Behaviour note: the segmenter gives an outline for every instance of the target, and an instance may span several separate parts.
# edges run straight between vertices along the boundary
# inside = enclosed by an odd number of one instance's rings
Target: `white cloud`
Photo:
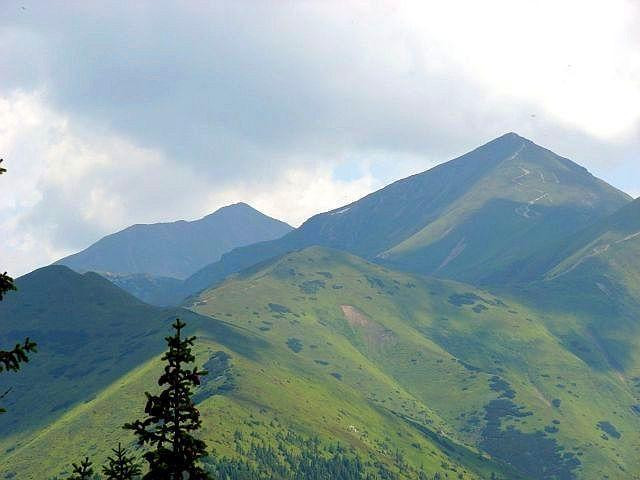
[[[168,219],[177,214],[184,205],[179,196],[171,200],[172,188],[169,178],[181,178],[197,188],[197,178],[191,178],[181,165],[172,165],[155,152],[138,148],[116,137],[85,134],[74,131],[65,117],[46,107],[40,93],[16,93],[7,97],[0,97],[0,148],[6,159],[7,173],[0,179],[4,188],[0,189],[0,203],[4,207],[0,213],[0,228],[3,233],[2,261],[6,268],[20,273],[48,262],[89,240],[129,224],[137,217],[165,215]],[[166,202],[160,208],[152,203],[157,200],[159,188],[166,191]],[[161,172],[170,172],[171,176]]]
[[[252,178],[226,186],[224,182],[213,186],[188,165],[172,161],[157,151],[141,148],[117,136],[89,134],[73,127],[65,116],[53,111],[45,105],[41,93],[17,93],[7,97],[0,97],[0,149],[6,154],[8,171],[0,180],[6,188],[0,189],[0,230],[3,234],[3,245],[0,254],[0,266],[15,274],[21,274],[84,247],[104,235],[133,224],[199,217],[227,204],[245,201],[266,213],[296,225],[318,211],[330,209],[359,198],[380,185],[369,174],[346,182],[332,178],[332,165],[313,160],[314,168],[290,168],[282,172],[277,183]]]
[[[455,0],[447,2],[403,2],[398,5],[397,15],[419,43],[417,50],[427,63],[430,56],[445,64],[455,63],[467,77],[481,83],[497,97],[509,97],[529,102],[537,107],[533,114],[543,112],[571,127],[576,127],[590,134],[607,139],[631,135],[640,120],[640,41],[637,35],[640,18],[636,4],[628,0],[597,1],[593,0],[537,1],[489,0],[480,2],[471,0]]]
[[[319,162],[317,167],[304,169],[292,168],[283,172],[276,185],[269,183],[265,184],[258,181],[245,182],[232,188],[213,193],[209,198],[209,204],[220,206],[230,203],[234,199],[243,199],[262,212],[275,218],[282,219],[294,226],[298,226],[313,214],[333,209],[356,200],[375,190],[381,186],[380,182],[369,174],[350,181],[344,181],[333,178],[331,167]]]

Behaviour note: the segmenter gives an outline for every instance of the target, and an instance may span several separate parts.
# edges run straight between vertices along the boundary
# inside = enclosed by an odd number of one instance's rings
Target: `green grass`
[[[240,458],[236,437],[241,431],[245,449],[252,441],[275,442],[277,434],[290,430],[309,438],[316,436],[326,445],[337,441],[354,449],[363,459],[377,458],[402,478],[410,478],[422,465],[428,473],[448,471],[450,478],[489,478],[493,471],[505,478],[518,478],[513,468],[532,478],[628,479],[640,468],[636,453],[640,437],[640,421],[631,408],[637,396],[625,377],[608,367],[605,360],[587,362],[570,340],[584,338],[585,317],[557,310],[550,304],[535,305],[454,282],[427,279],[389,270],[335,250],[313,247],[285,256],[237,276],[191,300],[190,307],[197,315],[191,325],[200,338],[197,356],[201,365],[219,350],[229,353],[235,389],[206,399],[199,406],[205,420],[203,436],[219,455]],[[19,437],[4,437],[0,442],[0,462],[21,479],[40,479],[61,473],[69,462],[87,454],[100,461],[117,441],[133,441],[117,426],[138,416],[144,403],[143,390],[152,389],[161,364],[154,356],[78,402],[44,429],[30,430]],[[393,461],[398,449],[408,465],[403,471]],[[604,432],[602,426],[621,435],[618,439]]]
[[[489,379],[496,374],[508,381],[516,393],[515,402],[534,414],[522,419],[507,419],[504,426],[513,425],[526,434],[541,431],[559,421],[558,432],[546,436],[557,440],[567,451],[574,452],[582,463],[576,474],[588,479],[607,474],[611,478],[624,478],[637,468],[633,447],[637,439],[638,418],[629,409],[636,401],[626,384],[611,370],[594,369],[568,348],[556,325],[580,325],[580,319],[561,312],[549,318],[544,310],[525,306],[508,297],[497,298],[489,293],[455,283],[423,279],[389,271],[351,256],[333,251],[313,248],[292,254],[253,274],[239,277],[201,295],[194,309],[200,313],[226,319],[254,331],[272,343],[285,345],[288,338],[299,338],[305,346],[297,356],[299,362],[321,360],[329,365],[310,365],[320,371],[341,373],[342,380],[366,391],[369,402],[401,411],[405,407],[419,413],[437,429],[470,445],[479,444],[484,426],[485,407],[498,395],[489,388]],[[606,418],[627,428],[622,441],[604,441],[596,424]],[[368,373],[374,371],[395,382],[397,390],[409,394],[409,399],[380,391],[381,380]],[[350,325],[341,309],[341,305],[350,305],[366,319]],[[456,296],[471,293],[482,299],[471,305],[457,305]],[[272,312],[268,303],[285,306],[290,312],[283,314]],[[324,282],[324,286],[309,294],[308,282]],[[553,407],[554,398],[561,401],[561,408]],[[261,330],[265,320],[269,323],[269,330]],[[336,337],[328,347],[326,338]],[[319,272],[331,272],[331,279]]]

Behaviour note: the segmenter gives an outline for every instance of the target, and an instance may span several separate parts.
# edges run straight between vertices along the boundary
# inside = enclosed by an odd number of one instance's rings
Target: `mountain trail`
[[[515,213],[526,218],[531,218],[532,216],[531,211],[531,207],[541,200],[546,199],[549,195],[548,193],[541,190],[535,190],[542,194],[538,197],[532,200],[528,201],[526,205],[521,205],[515,209]]]
[[[637,232],[633,234],[627,236],[622,239],[616,241],[615,244],[618,244],[623,243],[638,237],[640,236],[640,232]]]

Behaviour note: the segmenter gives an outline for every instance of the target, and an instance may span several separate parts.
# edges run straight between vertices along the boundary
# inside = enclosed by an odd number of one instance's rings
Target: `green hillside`
[[[70,463],[86,453],[101,462],[118,441],[132,442],[120,426],[142,412],[145,390],[153,389],[160,370],[159,354],[169,321],[179,314],[201,338],[197,355],[212,375],[197,396],[205,421],[204,435],[219,456],[248,457],[252,443],[260,441],[299,451],[301,439],[319,438],[326,451],[338,442],[349,446],[350,455],[362,457],[369,472],[393,475],[385,478],[414,478],[422,467],[427,471],[455,471],[465,478],[481,478],[478,473],[496,472],[510,476],[509,469],[480,456],[477,451],[438,434],[432,424],[424,424],[424,419],[400,418],[398,412],[367,401],[355,386],[327,375],[317,362],[298,363],[298,356],[285,344],[271,343],[258,328],[257,332],[230,323],[179,309],[161,309],[143,304],[94,273],[80,275],[64,267],[53,266],[36,271],[18,280],[19,292],[0,306],[3,342],[29,334],[37,339],[41,350],[20,374],[12,378],[9,413],[0,417],[0,461],[4,478],[43,479],[68,472]],[[380,395],[397,397],[395,402],[412,398],[391,379],[369,367],[365,375],[375,384]]]
[[[397,273],[342,252],[316,247],[289,254],[235,277],[191,300],[190,306],[198,316],[191,325],[200,337],[199,361],[215,373],[197,395],[205,422],[204,436],[219,457],[250,458],[251,444],[287,445],[295,452],[300,438],[318,437],[323,446],[337,442],[353,450],[372,472],[388,471],[400,478],[417,478],[418,471],[447,473],[448,478],[490,478],[493,470],[499,478],[572,479],[628,479],[640,468],[636,453],[640,435],[640,419],[633,411],[637,396],[617,371],[585,362],[555,330],[558,325],[580,328],[582,318],[542,307],[527,307],[507,296],[498,296],[465,285]],[[100,460],[117,440],[132,441],[118,426],[141,412],[144,389],[154,389],[154,375],[159,369],[158,357],[149,356],[69,407],[46,428],[2,437],[0,463],[20,478],[41,478],[60,473],[70,461],[87,453]],[[112,349],[121,344],[117,338],[110,342]],[[148,336],[138,340],[147,346]]]
[[[640,310],[640,201],[636,200],[615,213],[581,232],[565,245],[559,245],[555,248],[554,263],[541,280],[518,287],[518,294],[539,306],[543,305],[549,310],[577,318],[580,322],[566,323],[556,322],[554,328],[565,344],[587,363],[595,368],[614,370],[636,394],[640,391],[636,381],[640,374],[640,359],[636,352],[640,351],[640,326],[637,321]]]
[[[310,218],[302,226],[280,239],[236,249],[222,256],[221,260],[204,268],[187,279],[182,288],[183,296],[196,293],[235,272],[290,251],[314,245],[321,245],[346,251],[396,269],[474,283],[507,284],[523,272],[523,261],[557,241],[564,241],[590,224],[614,212],[632,200],[629,196],[593,176],[584,168],[513,133],[508,133],[460,157],[422,173],[396,182],[351,204]],[[530,269],[533,278],[551,265],[544,262]]]
[[[611,278],[616,278],[622,282],[634,286],[637,293],[638,279],[640,272],[640,217],[640,199],[635,201],[621,209],[577,235],[563,251],[564,258],[547,273],[546,278],[551,280],[564,276],[573,274],[577,269],[590,268],[594,275],[589,275],[590,279],[598,275],[606,275]],[[606,269],[589,267],[597,265],[601,266],[606,265]]]
[[[133,368],[161,352],[166,327],[178,315],[187,316],[195,321],[196,315],[178,308],[162,309],[144,304],[95,273],[79,274],[63,266],[50,266],[35,271],[16,280],[18,291],[9,293],[0,304],[0,344],[9,345],[27,336],[37,340],[39,351],[19,374],[5,374],[2,379],[2,386],[13,389],[3,401],[10,413],[0,416],[0,436],[11,438],[10,442],[19,445],[24,435],[44,427],[64,414],[69,408],[91,399],[105,387]]]
[[[342,382],[351,380],[365,391],[365,383],[347,359],[321,350],[321,339],[330,331],[340,332],[348,345],[401,385],[414,399],[443,420],[442,429],[465,442],[479,446],[498,458],[508,461],[535,478],[554,478],[548,470],[555,470],[556,478],[628,478],[638,467],[634,451],[640,422],[632,408],[637,402],[635,394],[613,369],[590,367],[553,331],[556,324],[580,325],[581,319],[569,314],[525,307],[509,297],[499,298],[468,286],[394,273],[339,252],[313,248],[289,255],[247,277],[227,282],[220,287],[203,293],[194,304],[198,313],[240,317],[243,325],[283,343],[290,338],[299,339],[304,347],[297,355],[310,361],[328,361],[327,373],[340,373]],[[286,309],[280,318],[264,318],[261,310],[252,318],[241,312],[261,303],[280,305]],[[622,435],[619,440],[601,431],[611,423]],[[378,396],[370,395],[371,402],[382,401]],[[241,299],[251,297],[251,305]]]

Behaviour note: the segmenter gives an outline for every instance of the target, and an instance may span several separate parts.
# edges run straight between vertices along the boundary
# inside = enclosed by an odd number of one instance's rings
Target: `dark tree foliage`
[[[139,464],[136,462],[134,457],[129,455],[127,449],[122,447],[119,442],[117,449],[112,449],[114,456],[108,457],[106,466],[105,464],[102,469],[107,480],[132,480],[139,477],[142,472]]]
[[[0,275],[0,300],[4,299],[4,294],[12,290],[17,290],[13,282],[13,279],[5,272]]]
[[[71,476],[68,480],[89,480],[93,478],[94,472],[92,467],[92,463],[87,456],[80,464],[72,464],[73,472]]]
[[[360,458],[353,448],[337,444],[325,445],[317,438],[306,438],[291,430],[275,433],[275,439],[264,440],[251,431],[251,444],[244,444],[244,434],[237,430],[234,435],[235,450],[238,456],[233,458],[221,457],[205,459],[205,465],[215,478],[227,480],[403,480],[430,480],[444,478],[439,474],[428,474],[421,469],[417,471],[407,465],[398,466],[395,472],[390,470],[390,466],[374,455],[366,459]]]
[[[19,371],[21,364],[29,361],[28,354],[36,352],[36,343],[27,338],[21,343],[16,344],[12,350],[0,350],[0,374],[4,371]],[[6,293],[16,289],[15,285],[12,278],[5,272],[0,275],[0,301],[2,301]],[[10,391],[10,389],[0,392],[0,400],[6,396]],[[0,175],[7,171],[0,166]],[[0,414],[5,412],[4,408],[0,408]],[[1,164],[4,159],[0,159]]]
[[[192,399],[193,389],[201,383],[200,377],[208,373],[195,367],[191,369],[184,366],[194,362],[195,358],[191,351],[196,337],[182,338],[182,330],[186,324],[177,319],[172,326],[175,331],[173,336],[166,337],[168,350],[161,359],[166,362],[163,373],[157,383],[165,389],[157,396],[146,392],[147,400],[145,408],[146,419],[124,425],[125,429],[133,430],[138,437],[138,445],[149,445],[155,448],[143,455],[149,466],[149,471],[143,478],[147,480],[181,480],[186,477],[192,480],[206,480],[211,478],[199,465],[199,461],[206,456],[206,444],[201,440],[195,438],[191,434],[201,427],[200,415]]]

